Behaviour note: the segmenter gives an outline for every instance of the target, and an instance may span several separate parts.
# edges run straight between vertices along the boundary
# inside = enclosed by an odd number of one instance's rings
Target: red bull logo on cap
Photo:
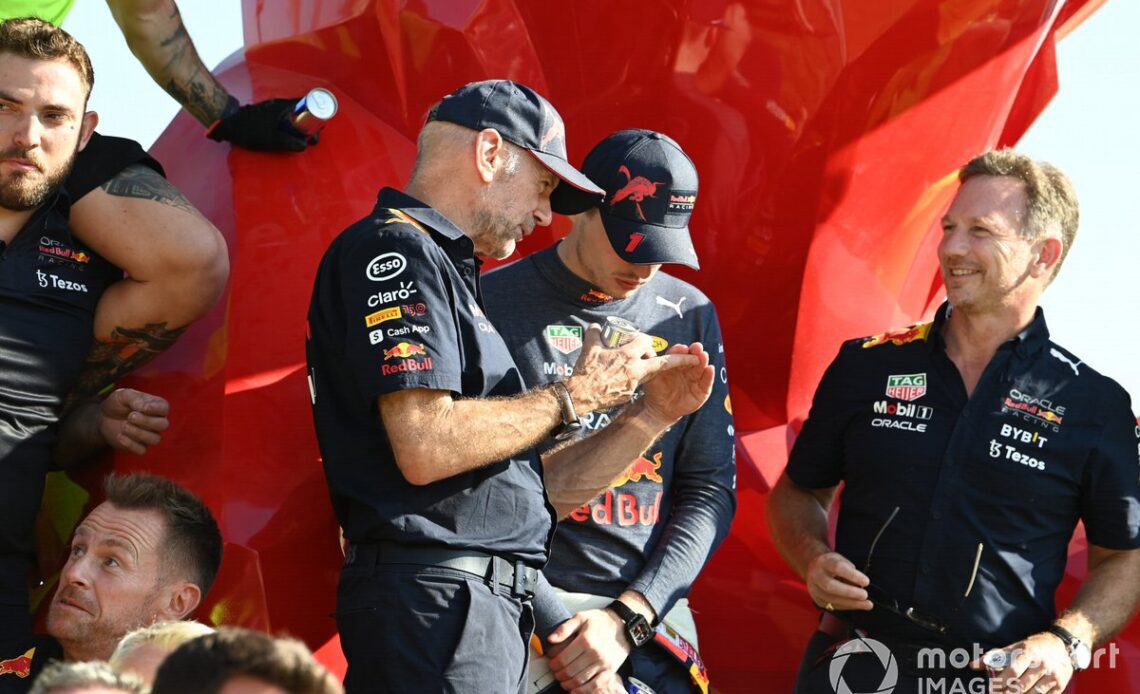
[[[0,660],[0,676],[12,674],[22,679],[30,676],[34,655],[36,649],[34,647],[27,650],[23,655],[8,659]]]

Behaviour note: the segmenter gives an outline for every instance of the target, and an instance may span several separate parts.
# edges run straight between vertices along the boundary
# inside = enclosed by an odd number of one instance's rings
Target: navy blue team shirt
[[[28,573],[33,561],[33,526],[42,496],[46,473],[51,469],[60,412],[66,397],[78,380],[93,340],[95,309],[105,289],[123,276],[122,272],[72,235],[68,222],[70,204],[132,164],[146,165],[161,174],[163,169],[135,141],[95,135],[78,157],[64,188],[31,216],[9,245],[0,244],[0,416],[0,469],[5,477],[0,487],[0,508],[4,509],[4,521],[0,526],[0,606],[26,610]]]
[[[661,618],[685,595],[708,559],[728,532],[735,509],[734,433],[721,333],[714,306],[707,297],[692,285],[660,272],[628,299],[614,300],[568,270],[553,246],[488,274],[484,281],[488,314],[501,331],[530,387],[571,376],[588,323],[603,323],[608,315],[625,318],[653,337],[658,353],[677,343],[702,342],[717,373],[712,394],[698,411],[681,419],[614,480],[613,486],[560,521],[544,574],[552,584],[566,590],[615,597],[628,588],[643,594]],[[586,415],[583,436],[606,426],[621,408]],[[561,611],[536,597],[540,632]]]
[[[523,380],[498,332],[483,313],[479,285],[479,265],[470,239],[441,213],[401,192],[387,187],[380,192],[373,213],[350,226],[333,241],[320,263],[309,310],[306,349],[315,424],[333,504],[347,539],[356,544],[392,541],[410,545],[433,545],[493,553],[537,567],[545,562],[555,514],[546,499],[538,454],[531,448],[501,461],[420,487],[407,482],[398,468],[377,409],[379,395],[418,388],[448,391],[456,397],[512,396],[525,391]]]
[[[869,569],[870,580],[893,598],[949,624],[950,632],[944,639],[882,610],[844,613],[875,636],[991,647],[1003,646],[1047,628],[1057,615],[1053,598],[1067,563],[1067,546],[1078,520],[1084,522],[1089,543],[1112,550],[1140,548],[1140,473],[1137,426],[1126,391],[1051,341],[1041,308],[1026,330],[1000,347],[969,397],[940,335],[949,309],[944,303],[932,324],[845,343],[820,382],[809,417],[793,448],[786,471],[791,480],[804,488],[823,489],[843,483],[835,549],[863,570],[875,535],[882,529]],[[979,542],[983,548],[976,584],[966,598]],[[896,505],[899,515],[886,523]]]

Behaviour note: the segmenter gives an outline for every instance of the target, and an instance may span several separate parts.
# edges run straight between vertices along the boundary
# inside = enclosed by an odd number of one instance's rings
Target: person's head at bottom
[[[116,672],[109,664],[102,662],[55,662],[45,667],[31,687],[28,694],[145,694],[148,690],[143,682],[131,674]]]
[[[236,627],[221,627],[217,632],[191,640],[178,648],[162,662],[153,683],[152,694],[344,694],[341,685],[313,656],[302,642],[288,638],[275,638],[261,632]]]
[[[132,673],[149,685],[153,683],[158,668],[168,655],[184,643],[194,639],[214,632],[213,628],[193,620],[185,621],[164,621],[136,629],[127,634],[119,643],[108,662],[116,671]]]
[[[214,580],[222,558],[222,539],[214,517],[199,498],[170,480],[147,474],[108,477],[105,485],[106,499],[81,521],[72,537],[68,559],[60,574],[59,586],[49,607],[46,632],[59,641],[67,661],[105,660],[111,656],[119,640],[131,630],[160,621],[182,620],[193,613]]]

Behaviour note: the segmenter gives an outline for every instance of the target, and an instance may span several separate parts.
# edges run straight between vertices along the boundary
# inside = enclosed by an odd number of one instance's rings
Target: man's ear
[[[475,139],[475,150],[477,171],[480,178],[484,183],[491,183],[496,173],[496,161],[498,157],[505,155],[506,144],[499,132],[491,128],[487,128],[478,132]]]
[[[165,621],[178,621],[186,618],[197,608],[201,601],[203,591],[195,584],[188,581],[180,581],[168,587],[168,598],[160,613],[159,617]]]
[[[98,123],[99,119],[98,114],[94,111],[88,111],[82,116],[79,144],[78,150],[81,150],[85,148]]]
[[[1063,242],[1055,236],[1047,236],[1037,241],[1035,245],[1036,256],[1030,268],[1033,277],[1051,277],[1060,260],[1063,249]]]

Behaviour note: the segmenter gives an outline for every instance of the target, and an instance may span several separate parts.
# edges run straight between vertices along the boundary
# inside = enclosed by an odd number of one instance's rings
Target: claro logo
[[[369,280],[378,282],[390,280],[398,276],[406,269],[407,261],[401,254],[394,252],[388,252],[373,258],[366,267],[366,275]]]

